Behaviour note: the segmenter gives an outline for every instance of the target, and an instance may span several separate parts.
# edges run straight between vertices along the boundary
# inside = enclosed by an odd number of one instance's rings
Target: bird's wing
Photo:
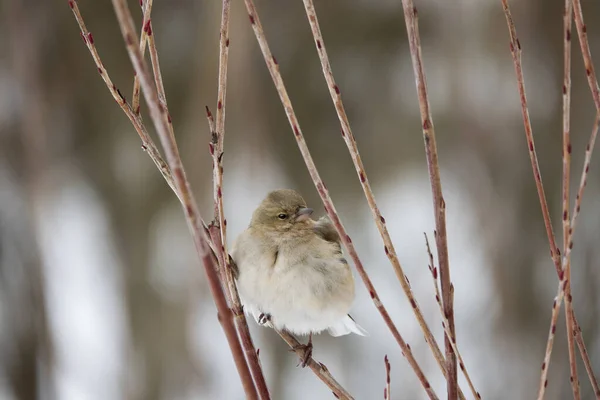
[[[315,232],[323,239],[329,242],[340,244],[341,239],[339,235],[331,221],[328,216],[322,216],[319,220],[315,222],[314,227]]]

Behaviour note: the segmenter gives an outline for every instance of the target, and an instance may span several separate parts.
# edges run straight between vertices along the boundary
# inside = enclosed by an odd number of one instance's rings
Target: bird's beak
[[[296,212],[295,217],[295,221],[298,222],[304,221],[309,219],[311,214],[313,213],[313,209],[311,208],[301,208]]]

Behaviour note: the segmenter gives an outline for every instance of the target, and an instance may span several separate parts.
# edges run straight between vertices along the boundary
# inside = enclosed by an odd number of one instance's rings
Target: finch
[[[253,315],[257,322],[270,325],[276,329],[300,335],[310,335],[307,347],[312,348],[312,334],[327,330],[333,337],[353,333],[364,336],[368,333],[355,322],[348,313],[355,298],[354,279],[347,261],[342,254],[339,235],[328,217],[323,217],[317,221],[311,219],[312,209],[308,208],[302,196],[294,190],[282,189],[270,192],[254,212],[249,227],[235,240],[231,255],[238,267],[237,286],[245,311]]]

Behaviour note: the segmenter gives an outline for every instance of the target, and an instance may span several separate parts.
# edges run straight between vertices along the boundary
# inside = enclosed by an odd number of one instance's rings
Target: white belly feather
[[[261,313],[270,314],[272,324],[278,329],[285,329],[296,334],[318,333],[329,328],[333,335],[337,332],[348,333],[354,329],[344,329],[345,325],[354,324],[347,315],[354,299],[354,282],[349,267],[341,257],[336,255],[335,245],[331,244],[330,256],[326,257],[322,254],[307,254],[308,246],[304,252],[296,247],[293,253],[296,257],[291,257],[290,253],[284,250],[280,250],[275,260],[274,256],[270,256],[254,243],[243,242],[242,246],[237,246],[233,253],[239,268],[238,289],[246,311],[253,314],[256,320]]]

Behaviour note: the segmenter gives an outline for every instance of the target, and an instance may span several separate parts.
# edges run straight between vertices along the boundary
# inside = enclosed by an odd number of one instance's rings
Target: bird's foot
[[[261,313],[258,318],[258,323],[263,326],[269,324],[271,321],[271,315],[267,313]]]
[[[300,362],[297,366],[301,366],[303,369],[307,366],[312,357],[313,346],[312,343],[312,333],[307,344],[300,344],[291,348],[290,351],[299,352]]]

